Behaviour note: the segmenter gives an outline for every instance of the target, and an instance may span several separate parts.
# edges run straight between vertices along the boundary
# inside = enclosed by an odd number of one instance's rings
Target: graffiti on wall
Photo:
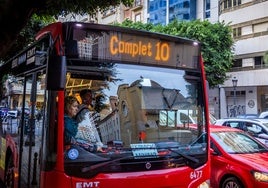
[[[228,105],[227,107],[228,117],[235,117],[239,115],[245,114],[246,112],[246,106],[244,105]]]

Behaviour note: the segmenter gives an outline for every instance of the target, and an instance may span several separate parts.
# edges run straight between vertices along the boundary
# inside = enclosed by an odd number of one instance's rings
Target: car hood
[[[265,153],[261,153],[243,154],[231,154],[233,158],[237,160],[240,163],[246,164],[250,166],[254,169],[263,170],[263,171],[268,172],[268,163],[265,161],[268,161],[268,152],[263,152]]]

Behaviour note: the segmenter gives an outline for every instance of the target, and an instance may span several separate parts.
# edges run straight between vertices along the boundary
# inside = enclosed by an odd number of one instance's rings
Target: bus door
[[[23,91],[23,95],[21,103],[21,108],[20,124],[21,122],[20,131],[20,141],[19,148],[20,146],[19,159],[19,181],[20,187],[30,187],[37,186],[39,181],[40,171],[39,163],[38,163],[40,155],[41,147],[42,133],[44,121],[44,113],[45,104],[44,106],[45,97],[43,85],[44,81],[44,75],[39,72],[35,72],[31,74],[26,76],[23,81],[24,87]]]

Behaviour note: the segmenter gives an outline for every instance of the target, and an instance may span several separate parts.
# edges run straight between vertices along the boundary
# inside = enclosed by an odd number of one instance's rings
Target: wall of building
[[[226,80],[221,87],[220,98],[220,117],[223,118],[230,117],[230,112],[235,108],[238,113],[235,114],[241,114],[242,112],[246,114],[257,114],[265,110],[262,105],[261,96],[265,96],[268,91],[267,85],[268,83],[266,79],[267,75],[267,69],[262,69],[258,70],[253,70],[233,72],[226,73],[230,79]],[[238,93],[236,97],[236,105],[234,105],[234,95],[229,93],[234,90],[232,80],[233,77],[236,77],[238,80],[236,90]],[[243,96],[239,94],[243,90]]]
[[[235,59],[240,63],[236,64],[232,72],[228,72],[227,75],[230,78],[224,82],[220,87],[220,117],[223,118],[232,116],[231,111],[236,115],[240,113],[251,114],[257,114],[267,109],[264,104],[265,98],[268,94],[268,83],[266,78],[267,76],[268,70],[263,61],[263,56],[266,51],[268,51],[268,30],[268,12],[266,11],[268,7],[268,1],[264,1],[242,0],[240,5],[231,5],[231,7],[226,7],[222,1],[219,1],[221,6],[220,11],[219,20],[229,24],[232,28],[235,42],[234,49]],[[235,76],[238,80],[236,90],[240,96],[236,96],[236,104],[234,104],[234,97],[232,79]]]
[[[196,8],[197,12],[196,15],[197,19],[205,20],[206,19],[212,23],[214,23],[218,22],[219,18],[218,0],[199,0],[197,1],[196,2]]]
[[[258,1],[258,3],[257,4],[256,0],[246,2],[244,1],[243,0],[241,5],[233,8],[231,8],[220,14],[219,18],[222,22],[223,19],[226,23],[231,23],[231,25],[234,25],[249,22],[247,21],[257,20],[261,18],[266,17],[268,16],[268,12],[266,7],[268,6],[268,1]]]
[[[253,38],[249,38],[242,40],[237,41],[235,45],[235,54],[238,55],[244,55],[244,58],[249,57],[253,55],[254,58],[254,54],[251,53],[257,53],[261,52],[263,53],[259,55],[264,55],[264,54],[268,49],[268,43],[263,41],[268,41],[268,35],[264,35],[266,36],[255,37]],[[245,54],[248,54],[246,57]]]

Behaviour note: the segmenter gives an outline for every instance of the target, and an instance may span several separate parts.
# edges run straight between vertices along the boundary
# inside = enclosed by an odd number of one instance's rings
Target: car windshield
[[[256,120],[261,122],[264,127],[264,128],[268,129],[268,119],[256,119]]]
[[[242,115],[238,115],[235,117],[240,118],[245,118],[248,119],[257,118],[260,116],[257,114],[244,114]]]
[[[242,132],[238,132],[234,131],[234,132],[229,131],[227,132],[215,132],[211,133],[211,137],[218,142],[219,145],[228,153],[242,153],[246,154],[247,153],[266,152],[268,151],[266,147],[260,144],[255,140],[248,135]]]

